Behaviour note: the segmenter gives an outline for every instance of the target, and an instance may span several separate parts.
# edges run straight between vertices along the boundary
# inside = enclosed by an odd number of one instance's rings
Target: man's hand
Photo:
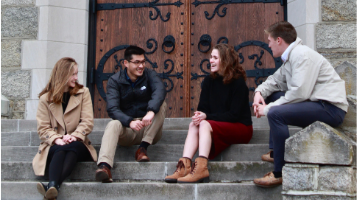
[[[260,92],[256,92],[254,97],[254,101],[252,105],[254,109],[254,113],[258,119],[259,118],[264,115],[260,115],[258,111],[258,106],[262,105],[266,106],[265,102]]]
[[[194,114],[193,118],[192,116],[192,121],[194,124],[194,125],[198,126],[202,120],[205,120],[207,116],[206,115],[206,114],[200,111],[195,111]]]
[[[256,117],[259,118],[262,116],[264,116],[264,107],[265,109],[266,105],[261,105],[261,104],[257,106],[256,109]]]
[[[148,111],[146,115],[142,118],[143,125],[146,126],[150,125],[152,122],[153,117],[154,119],[155,113],[152,111]]]
[[[62,138],[58,138],[55,140],[55,144],[58,145],[62,146],[68,144],[61,139]]]
[[[132,129],[137,131],[141,130],[144,126],[143,122],[139,120],[134,120],[136,121],[131,121],[130,124],[130,128],[132,128]]]

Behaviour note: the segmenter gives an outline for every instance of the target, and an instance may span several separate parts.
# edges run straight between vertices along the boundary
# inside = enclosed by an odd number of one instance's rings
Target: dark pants
[[[285,163],[284,159],[285,145],[285,140],[290,137],[289,132],[288,125],[298,126],[303,128],[317,121],[323,122],[333,127],[340,125],[342,123],[345,116],[346,112],[339,108],[333,105],[326,101],[304,101],[304,102],[288,104],[277,106],[271,107],[267,115],[268,120],[270,127],[270,133],[269,148],[274,150],[273,156],[274,158],[274,172],[281,172],[283,167]],[[266,100],[266,104],[270,103],[275,101],[286,94],[283,92],[276,92],[269,96]]]
[[[47,162],[47,166],[49,177],[49,181],[54,181],[58,184],[61,185],[64,180],[70,175],[78,161],[93,161],[90,153],[86,147],[83,143],[78,141],[74,141],[69,144],[61,146],[62,145],[55,145],[51,146],[49,152]]]

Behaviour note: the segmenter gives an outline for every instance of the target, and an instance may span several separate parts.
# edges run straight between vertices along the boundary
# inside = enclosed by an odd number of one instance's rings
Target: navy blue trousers
[[[289,132],[288,125],[298,126],[303,128],[308,126],[316,121],[320,121],[325,123],[333,127],[340,125],[342,123],[345,116],[346,112],[339,108],[333,105],[326,101],[304,101],[304,102],[280,105],[271,107],[267,115],[268,120],[270,128],[270,133],[269,148],[273,149],[274,165],[274,172],[281,172],[283,167],[285,163],[284,159],[285,145],[285,140],[290,137]],[[267,104],[275,101],[286,94],[283,92],[276,92],[267,97],[266,101],[266,105]]]

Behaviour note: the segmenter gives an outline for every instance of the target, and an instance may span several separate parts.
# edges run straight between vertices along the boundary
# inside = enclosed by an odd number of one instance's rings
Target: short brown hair
[[[279,36],[280,37],[288,44],[294,43],[297,37],[297,33],[294,27],[289,22],[283,21],[279,21],[281,22],[277,22],[269,26],[265,31],[268,34],[273,38],[276,40]]]
[[[76,62],[73,58],[68,57],[64,57],[59,60],[55,65],[51,73],[51,75],[47,85],[46,86],[41,92],[39,95],[39,98],[44,94],[48,92],[48,101],[51,102],[51,98],[54,103],[60,103],[62,102],[63,94],[67,86],[69,78],[70,78],[73,73],[74,69],[73,67],[78,64]],[[70,95],[73,95],[77,93],[79,89],[83,88],[83,85],[80,84],[76,82],[74,88],[70,88],[69,93],[70,91]]]
[[[234,79],[238,79],[239,77],[243,77],[246,82],[246,73],[242,66],[241,66],[239,57],[237,53],[235,51],[233,46],[227,44],[221,43],[216,45],[215,45],[213,49],[217,49],[219,53],[220,59],[220,67],[219,71],[221,75],[222,74],[224,78],[223,79],[224,84],[228,84]],[[217,74],[216,72],[210,74],[214,78],[216,78]]]

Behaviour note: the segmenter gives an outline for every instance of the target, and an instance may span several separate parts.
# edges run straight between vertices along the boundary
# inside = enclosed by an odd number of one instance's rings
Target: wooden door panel
[[[184,20],[184,4],[179,7],[172,5],[167,6],[161,6],[158,13],[155,8],[141,7],[123,9],[101,10],[97,10],[97,29],[96,52],[96,67],[94,103],[95,117],[100,118],[108,117],[106,110],[105,94],[107,81],[110,76],[124,67],[123,63],[124,51],[127,45],[136,45],[143,48],[146,52],[145,56],[148,60],[147,67],[155,70],[160,75],[164,82],[168,91],[166,101],[168,105],[167,116],[172,117],[185,117],[184,79],[185,77],[184,68],[184,39],[184,25],[180,25]],[[115,3],[118,7],[118,1],[103,0],[98,2],[97,6],[106,6],[110,3]],[[138,3],[138,1],[129,0],[125,1],[121,1],[121,5],[130,6],[127,4]],[[170,3],[174,1],[161,1],[161,3]],[[170,13],[169,20],[165,22],[168,18],[166,13]],[[149,18],[154,18],[158,15],[157,19],[153,20]],[[146,0],[144,3],[154,2]],[[149,15],[152,10],[153,15]]]
[[[220,7],[216,2],[212,4],[201,4],[197,6],[191,4],[192,17],[190,22],[195,24],[191,26],[191,54],[190,58],[191,66],[190,97],[190,105],[191,113],[197,109],[201,88],[201,83],[205,75],[210,74],[210,65],[209,60],[212,48],[217,43],[226,41],[228,44],[233,45],[242,58],[241,62],[248,75],[247,84],[250,89],[250,101],[252,101],[252,93],[257,86],[261,82],[266,79],[262,77],[255,77],[266,75],[274,71],[266,71],[260,70],[278,67],[266,43],[268,42],[267,37],[263,30],[276,21],[283,21],[283,7],[278,3],[243,3],[224,5]],[[202,40],[205,35],[210,38],[210,46],[206,46],[208,41]],[[209,50],[206,52],[200,52],[204,50]],[[221,38],[225,38],[220,41],[217,41]],[[198,48],[199,43],[204,44],[199,46]],[[246,43],[252,41],[248,44]]]

